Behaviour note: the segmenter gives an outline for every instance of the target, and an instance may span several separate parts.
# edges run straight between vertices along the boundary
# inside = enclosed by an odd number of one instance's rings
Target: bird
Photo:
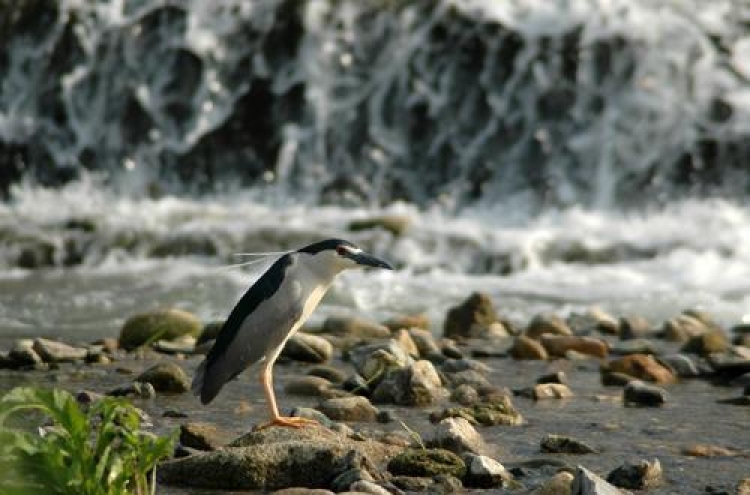
[[[261,363],[259,376],[271,417],[269,422],[258,427],[280,426],[297,428],[318,423],[305,418],[281,416],[279,412],[273,388],[273,366],[288,339],[295,334],[314,311],[338,274],[347,269],[366,267],[394,270],[389,263],[366,252],[349,241],[334,238],[320,241],[282,255],[268,268],[237,302],[219,332],[213,345],[196,370],[191,388],[204,405],[209,404],[217,395],[225,384],[254,364]]]

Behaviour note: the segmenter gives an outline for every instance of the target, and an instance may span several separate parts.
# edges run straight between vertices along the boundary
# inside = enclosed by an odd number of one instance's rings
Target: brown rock
[[[543,334],[562,335],[572,335],[571,329],[563,319],[556,315],[545,315],[541,314],[534,317],[526,328],[525,335],[533,339],[539,339]]]
[[[474,336],[481,331],[482,328],[487,328],[493,323],[498,321],[498,315],[490,298],[487,294],[475,292],[466,300],[459,305],[449,310],[444,324],[444,336],[451,338],[461,337],[466,338]]]
[[[440,348],[431,332],[427,330],[419,328],[409,328],[409,333],[418,350],[421,357],[426,358],[429,356],[439,355],[441,353]]]
[[[332,386],[331,382],[324,378],[316,376],[302,376],[288,381],[285,387],[286,393],[292,395],[318,397],[323,396]]]
[[[526,336],[522,335],[515,338],[513,345],[510,350],[510,354],[513,358],[521,360],[544,360],[548,359],[548,353],[542,344],[538,341]]]
[[[538,384],[533,387],[533,397],[535,400],[554,399],[560,399],[572,397],[574,394],[567,385],[554,383],[547,383],[543,384]]]
[[[363,338],[367,338],[384,339],[390,337],[391,333],[389,328],[378,323],[358,318],[348,317],[329,317],[324,322],[322,332],[342,336],[351,336]]]
[[[400,329],[407,329],[417,328],[427,330],[430,328],[430,322],[426,314],[419,314],[415,315],[405,315],[395,316],[383,322],[382,324],[387,327],[393,332]]]
[[[180,442],[183,446],[205,451],[210,451],[215,450],[231,442],[232,438],[229,433],[220,429],[215,425],[203,422],[191,422],[180,425]]]
[[[675,377],[670,370],[657,362],[652,356],[640,354],[632,354],[618,359],[613,360],[603,367],[603,371],[622,373],[641,380],[664,384],[675,382]]]
[[[709,330],[703,322],[693,317],[683,314],[668,320],[664,323],[662,332],[665,340],[673,342],[686,342],[692,338],[699,336]]]
[[[727,335],[721,329],[711,329],[702,334],[690,338],[682,348],[682,352],[697,354],[703,356],[707,356],[714,353],[721,353],[727,351],[730,345]]]
[[[579,353],[601,358],[605,358],[608,354],[608,345],[603,340],[591,337],[554,335],[546,334],[541,336],[541,342],[544,347],[550,356],[559,357],[564,357],[570,351],[575,351]]]
[[[650,336],[653,332],[650,322],[643,317],[639,316],[629,316],[627,317],[620,318],[619,323],[620,328],[619,333],[621,339],[626,340],[646,337]]]
[[[404,329],[398,329],[393,335],[393,339],[405,350],[407,354],[414,358],[420,358],[420,353],[418,347],[408,331]]]
[[[683,455],[694,457],[734,457],[742,454],[742,452],[737,450],[720,446],[705,444],[693,444],[682,449]]]
[[[359,396],[352,397],[336,398],[326,400],[318,405],[317,409],[324,413],[327,417],[333,420],[342,421],[376,422],[378,411],[370,402],[367,398]]]

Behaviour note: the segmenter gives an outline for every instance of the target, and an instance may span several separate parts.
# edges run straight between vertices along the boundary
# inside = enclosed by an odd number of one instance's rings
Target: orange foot
[[[254,427],[254,431],[262,430],[274,426],[284,427],[299,428],[310,426],[320,425],[320,423],[314,420],[300,417],[289,417],[279,416],[266,423]]]

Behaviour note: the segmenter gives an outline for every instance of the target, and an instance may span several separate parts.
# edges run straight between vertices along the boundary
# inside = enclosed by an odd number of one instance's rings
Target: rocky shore
[[[289,341],[275,370],[280,405],[286,413],[317,420],[320,425],[299,429],[254,429],[268,414],[253,370],[229,384],[212,406],[204,407],[188,393],[190,377],[221,324],[202,321],[184,310],[168,309],[131,316],[117,337],[80,345],[41,339],[20,340],[0,354],[0,388],[32,383],[75,390],[80,401],[93,401],[104,394],[125,396],[148,414],[156,434],[179,428],[181,438],[172,458],[158,467],[159,493],[174,494],[232,491],[295,493],[450,493],[464,491],[494,493],[564,494],[673,493],[750,494],[750,437],[746,431],[750,412],[750,324],[721,328],[708,314],[688,309],[663,322],[652,322],[636,315],[610,315],[596,308],[566,317],[541,313],[525,323],[506,319],[488,296],[477,292],[446,312],[443,328],[431,328],[427,317],[406,315],[381,322],[332,316],[317,327],[307,327]]]

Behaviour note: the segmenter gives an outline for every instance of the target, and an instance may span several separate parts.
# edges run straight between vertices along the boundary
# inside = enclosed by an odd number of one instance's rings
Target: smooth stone
[[[303,487],[290,487],[270,492],[274,495],[335,495],[335,493],[329,490],[323,489],[318,489]]]
[[[304,418],[313,420],[317,422],[321,425],[327,428],[339,431],[336,425],[340,424],[333,421],[320,411],[316,409],[305,407],[294,407],[290,413],[290,416]]]
[[[313,426],[299,429],[272,427],[249,433],[221,449],[179,459],[169,460],[161,463],[156,473],[158,482],[169,485],[177,485],[216,490],[271,490],[289,487],[315,487],[328,486],[335,476],[352,467],[352,455],[374,466],[382,466],[401,449],[367,438],[352,439],[347,433],[339,433],[326,428]],[[337,465],[341,471],[332,470]]]
[[[173,341],[167,340],[160,340],[154,343],[152,347],[156,351],[165,354],[176,355],[174,354],[192,355],[195,351],[196,338],[192,336],[185,336]]]
[[[450,338],[466,338],[479,336],[483,329],[488,327],[499,320],[496,310],[490,296],[484,293],[474,292],[465,300],[458,305],[449,309],[446,316],[443,329],[443,336]]]
[[[662,384],[666,384],[674,382],[675,378],[672,372],[667,368],[661,365],[651,355],[633,354],[609,362],[602,369],[608,371],[623,373],[638,379]]]
[[[711,354],[726,352],[730,346],[729,340],[726,334],[720,329],[714,329],[706,332],[700,335],[690,338],[682,347],[681,352],[696,354],[703,356],[707,356]]]
[[[335,398],[325,400],[316,407],[331,420],[340,421],[374,422],[377,420],[377,416],[378,410],[370,402],[367,398],[359,396]]]
[[[601,381],[602,385],[606,386],[610,386],[623,387],[631,381],[635,379],[631,376],[623,373],[618,372],[614,372],[603,370],[601,373]]]
[[[325,396],[324,395],[332,386],[331,382],[324,378],[313,376],[304,376],[294,378],[288,381],[285,386],[285,392],[292,395],[315,397]]]
[[[560,435],[549,434],[544,436],[540,443],[541,451],[548,453],[577,454],[585,454],[596,453],[597,450],[585,443],[581,441],[571,437]]]
[[[538,340],[543,335],[547,334],[569,336],[573,335],[573,332],[564,320],[558,316],[553,314],[540,314],[532,318],[527,327],[524,333],[529,338]]]
[[[345,471],[338,475],[330,484],[330,488],[337,492],[341,492],[347,490],[351,490],[351,486],[358,481],[365,480],[371,481],[373,478],[367,470],[357,467],[353,467]]]
[[[512,346],[509,352],[514,359],[521,360],[547,360],[549,356],[545,348],[540,342],[525,335],[521,335],[516,337]]]
[[[554,383],[560,384],[569,385],[569,381],[567,376],[564,371],[559,371],[544,375],[538,378],[536,382],[537,384]]]
[[[403,329],[398,329],[393,334],[393,338],[406,352],[410,356],[415,359],[418,359],[420,356],[420,352],[416,344],[407,330]]]
[[[449,417],[440,421],[430,436],[426,441],[426,446],[445,449],[460,455],[464,453],[469,452],[476,454],[481,454],[487,452],[487,447],[481,436],[468,420],[458,417]]]
[[[567,385],[556,383],[546,383],[544,384],[537,384],[533,389],[533,396],[534,400],[557,399],[563,399],[573,397],[573,393]]]
[[[442,371],[449,373],[454,373],[469,370],[484,374],[488,374],[491,370],[490,367],[483,362],[471,359],[448,359],[441,366]]]
[[[464,355],[453,339],[444,338],[440,344],[440,353],[442,357],[452,360],[459,360],[464,358]],[[439,361],[444,363],[445,359]]]
[[[353,317],[329,317],[324,321],[322,329],[323,333],[328,333],[341,336],[351,336],[363,338],[385,339],[391,337],[391,332],[389,328],[376,322]]]
[[[409,366],[414,361],[395,339],[386,340],[388,341],[372,344],[362,345],[349,350],[346,355],[348,359],[354,366],[357,371],[365,380],[372,381],[376,381],[383,378],[389,370],[403,368]]]
[[[389,371],[373,391],[372,400],[376,403],[388,403],[409,406],[423,406],[433,404],[449,394],[443,387],[441,379],[431,361],[421,360],[406,368]]]
[[[670,319],[665,322],[662,329],[662,333],[665,340],[672,342],[678,342],[683,343],[708,331],[708,329],[704,323],[698,319],[688,315],[682,314]]]
[[[33,342],[33,350],[41,357],[43,361],[49,363],[72,362],[84,360],[88,353],[87,349],[74,347],[64,343],[42,338],[36,338]]]
[[[479,400],[479,395],[476,389],[472,386],[468,384],[461,384],[454,389],[451,394],[450,399],[451,400],[465,406],[468,406],[477,403]]]
[[[324,338],[319,336],[298,332],[288,339],[281,353],[281,356],[296,361],[311,363],[324,363],[332,359],[334,350],[333,345]]]
[[[623,402],[627,405],[634,405],[656,407],[663,405],[667,399],[667,392],[663,389],[654,385],[648,384],[640,380],[633,380],[625,386],[623,393]]]
[[[591,307],[584,313],[573,313],[567,318],[566,322],[575,335],[588,335],[595,332],[607,335],[619,335],[619,323],[617,319],[600,308],[596,307]]]
[[[609,351],[607,343],[600,339],[591,337],[579,336],[570,336],[560,335],[544,334],[539,337],[542,344],[550,356],[559,357],[564,357],[570,351],[574,351],[583,354],[599,358],[604,358],[608,355]]]
[[[497,425],[518,426],[523,424],[523,418],[519,412],[515,409],[509,396],[503,395],[495,398],[492,402],[484,402],[470,406],[446,408],[441,411],[437,411],[430,414],[430,421],[435,423],[447,417],[459,417],[467,420],[473,425],[477,425],[492,426]]]
[[[132,350],[143,345],[160,340],[174,340],[185,335],[198,336],[203,329],[203,325],[199,318],[191,313],[178,309],[171,308],[169,309],[157,310],[134,315],[126,321],[120,331],[119,340],[119,346],[126,350]]]
[[[566,471],[560,471],[532,491],[529,495],[570,495],[573,481],[574,479],[574,475]]]
[[[427,356],[439,354],[442,352],[436,342],[434,337],[430,331],[422,328],[410,328],[408,331],[419,352],[420,357],[426,358]]]
[[[625,495],[625,493],[605,480],[582,466],[578,466],[576,470],[574,479],[571,488],[571,495]]]
[[[383,215],[364,219],[352,220],[348,225],[348,230],[352,232],[356,232],[375,229],[381,229],[391,233],[396,237],[400,236],[404,233],[411,223],[411,218],[403,215]]]
[[[742,454],[745,452],[721,446],[706,444],[693,444],[682,449],[681,454],[692,457],[734,457]]]
[[[189,422],[184,424],[180,425],[180,443],[186,447],[202,451],[208,451],[215,450],[231,442],[232,438],[228,432],[222,430],[214,424],[202,422]]]
[[[99,393],[88,390],[81,390],[76,393],[75,398],[76,396],[76,401],[80,404],[91,404],[100,400],[105,396]]]
[[[358,395],[366,397],[370,397],[372,392],[370,388],[370,384],[359,374],[353,374],[346,379],[341,385],[341,388],[345,391]]]
[[[8,359],[13,363],[12,368],[33,367],[43,364],[43,360],[34,349],[34,341],[30,339],[17,339],[14,343],[8,354]]]
[[[455,388],[461,385],[469,385],[477,389],[490,386],[491,384],[485,374],[483,374],[473,370],[466,370],[461,372],[449,373],[445,373],[447,380],[451,387]]]
[[[155,365],[145,371],[138,376],[135,381],[151,384],[157,392],[176,393],[182,393],[187,392],[190,388],[190,381],[183,369],[175,363],[169,362],[163,362]]]
[[[646,338],[652,336],[654,333],[651,323],[643,317],[639,316],[628,316],[619,318],[619,335],[622,340],[627,340],[639,338]]]
[[[411,333],[411,329],[421,329],[429,331],[430,325],[430,321],[426,314],[418,314],[414,315],[400,315],[392,317],[381,323],[392,331],[394,332],[400,329],[406,329]]]
[[[652,461],[642,460],[634,464],[630,463],[626,463],[612,470],[607,477],[608,482],[618,487],[627,489],[646,490],[659,486],[663,481],[663,473],[661,465],[657,458]]]
[[[332,383],[337,384],[343,383],[347,378],[345,374],[339,369],[332,366],[324,365],[319,365],[309,368],[307,371],[307,375],[320,377],[325,379]]]
[[[351,485],[349,488],[351,493],[357,493],[373,495],[391,495],[391,492],[377,484],[373,481],[367,480],[359,480]]]
[[[697,365],[690,356],[679,354],[670,354],[672,355],[660,356],[656,359],[659,363],[667,367],[677,376],[683,378],[692,378],[700,376],[701,372]]]
[[[213,321],[205,324],[202,329],[196,341],[196,346],[200,346],[203,344],[215,341],[224,325],[225,321]]]
[[[413,476],[417,477],[434,476],[442,474],[448,474],[462,479],[466,472],[466,467],[464,461],[457,455],[449,451],[442,449],[407,449],[394,456],[388,463],[387,470],[392,474],[396,476]]]
[[[464,457],[467,470],[464,480],[465,485],[469,487],[484,488],[488,488],[501,487],[514,478],[511,475],[502,464],[487,456],[470,454]]]
[[[628,340],[620,341],[614,344],[610,349],[610,354],[614,355],[623,356],[634,354],[645,354],[658,355],[662,353],[661,346],[657,345],[654,341],[644,338],[635,338]]]

